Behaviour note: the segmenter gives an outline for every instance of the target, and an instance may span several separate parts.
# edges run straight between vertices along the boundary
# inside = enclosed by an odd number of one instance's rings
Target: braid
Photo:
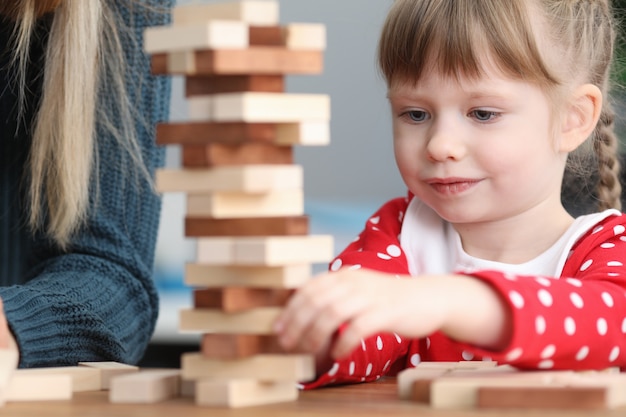
[[[609,208],[621,209],[621,186],[619,178],[620,166],[617,156],[618,150],[618,140],[614,130],[614,125],[615,113],[610,103],[605,103],[597,126],[593,145],[598,163],[598,181],[597,185],[598,201],[598,209],[603,210]]]

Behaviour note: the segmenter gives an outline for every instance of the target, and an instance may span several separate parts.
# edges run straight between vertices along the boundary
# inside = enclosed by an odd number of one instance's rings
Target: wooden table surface
[[[178,398],[155,404],[144,405],[112,404],[108,402],[108,391],[75,393],[73,399],[68,401],[8,403],[0,409],[0,416],[58,417],[114,417],[118,416],[149,417],[193,417],[198,416],[223,417],[253,416],[258,417],[307,416],[356,416],[361,417],[412,416],[457,417],[468,416],[519,417],[539,416],[560,417],[583,416],[611,416],[626,415],[626,408],[596,411],[549,410],[434,410],[425,405],[399,400],[397,396],[395,379],[389,378],[373,383],[330,388],[301,392],[298,400],[293,402],[261,406],[231,409],[202,407],[196,406],[191,398]]]

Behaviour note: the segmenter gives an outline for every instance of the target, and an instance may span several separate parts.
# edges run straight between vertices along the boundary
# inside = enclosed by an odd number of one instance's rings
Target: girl
[[[151,77],[148,57],[141,51],[144,28],[166,23],[173,0],[142,2],[110,0],[0,0],[0,285],[4,316],[0,316],[0,345],[18,344],[21,367],[73,365],[79,361],[110,360],[132,363],[141,359],[157,318],[158,299],[151,275],[161,202],[151,186],[150,176],[163,161],[163,150],[156,147],[152,133],[155,122],[166,119],[169,106],[169,80]]]
[[[368,381],[423,361],[494,360],[527,369],[598,369],[626,364],[626,218],[620,211],[616,139],[612,129],[613,115],[607,96],[614,35],[611,7],[607,0],[395,0],[383,28],[379,46],[379,65],[386,79],[393,120],[394,148],[398,168],[409,190],[408,197],[390,201],[369,219],[364,232],[331,263],[331,273],[314,279],[295,294],[274,326],[284,347],[316,353],[319,378],[305,386],[312,389],[326,384]],[[598,213],[573,218],[561,205],[561,186],[566,168],[585,173],[575,162],[588,160],[583,151],[593,148],[598,165]]]

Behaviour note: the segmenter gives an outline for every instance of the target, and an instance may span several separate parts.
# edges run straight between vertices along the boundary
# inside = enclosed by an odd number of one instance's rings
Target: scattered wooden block
[[[231,236],[235,237],[242,236],[298,236],[307,235],[309,230],[308,216],[276,217],[242,218],[223,219],[205,218],[185,217],[185,235],[188,237],[198,237]]]
[[[441,377],[450,372],[450,370],[442,368],[440,369],[424,369],[418,367],[414,368],[408,368],[398,373],[397,378],[398,397],[403,400],[412,400],[417,402],[430,403],[430,384],[437,378]],[[426,383],[422,385],[421,380]]]
[[[72,378],[69,374],[55,373],[46,374],[28,373],[23,370],[15,370],[6,389],[5,401],[10,402],[21,402],[63,400],[71,399],[73,395],[72,382]]]
[[[333,237],[329,235],[309,235],[305,236],[278,236],[256,237],[222,238],[197,238],[197,263],[216,265],[235,265],[276,266],[311,263],[328,262],[333,256]]]
[[[277,354],[286,353],[279,344],[277,336],[271,335],[235,334],[206,334],[202,336],[201,347],[201,352],[203,356],[211,359],[227,360],[247,358],[259,354]]]
[[[232,360],[216,360],[203,357],[201,353],[186,353],[182,355],[181,362],[182,378],[187,379],[204,379],[208,377],[218,380],[226,379],[250,378],[255,380],[274,381],[291,381],[295,386],[295,381],[311,380],[315,375],[315,366],[313,357],[309,355],[286,355],[282,354],[276,355],[266,354],[258,355],[248,358]]]
[[[213,19],[225,19],[242,21],[250,25],[265,26],[277,25],[279,21],[279,5],[277,1],[273,1],[245,0],[246,1],[225,2],[210,4],[198,4],[180,5],[173,8],[172,13],[173,25],[190,25]]]
[[[591,410],[612,409],[626,405],[626,375],[612,374],[595,374],[565,373],[561,375],[554,375],[553,379],[544,380],[541,385],[516,387],[500,387],[494,386],[480,387],[478,391],[478,407],[483,408],[549,409]]]
[[[478,393],[480,388],[489,386],[512,387],[530,387],[545,386],[553,377],[553,372],[532,372],[506,371],[498,372],[477,371],[461,372],[457,371],[436,379],[430,385],[430,404],[432,408],[441,409],[475,408],[478,404]],[[566,373],[570,371],[553,371]]]
[[[194,193],[227,192],[266,193],[279,190],[303,189],[303,176],[302,167],[298,165],[248,165],[246,166],[227,166],[208,169],[161,169],[156,171],[156,182],[159,192],[179,192]]]
[[[180,391],[180,370],[144,370],[129,374],[117,376],[112,379],[109,394],[109,401],[113,403],[156,403],[179,395]]]
[[[197,309],[218,309],[227,313],[231,313],[244,311],[259,307],[283,307],[286,303],[292,292],[293,291],[282,289],[268,289],[237,287],[226,287],[218,289],[196,289],[194,292],[194,307]]]
[[[206,50],[196,51],[184,58],[184,65],[181,71],[181,63],[171,66],[167,53],[153,54],[151,60],[151,70],[154,75],[210,75],[277,74],[310,75],[319,74],[323,71],[323,52],[315,50],[291,50],[284,47],[251,47],[246,49],[212,50]]]
[[[294,163],[293,148],[286,146],[281,146],[259,142],[256,143],[253,142],[236,145],[217,143],[202,145],[184,145],[182,148],[182,165],[187,168],[203,168],[225,166],[257,164],[267,165],[274,164],[282,165]]]
[[[41,375],[70,375],[72,382],[72,392],[99,391],[102,389],[101,382],[101,370],[99,369],[81,366],[66,366],[64,367],[34,368],[20,369],[19,372],[24,378]]]
[[[281,75],[211,75],[207,76],[190,76],[185,78],[185,93],[186,97],[249,91],[250,92],[262,92],[281,93],[285,91],[285,76]]]
[[[110,387],[110,382],[113,377],[129,373],[137,372],[140,369],[136,366],[117,362],[109,361],[103,362],[79,362],[78,366],[83,366],[100,370],[101,382],[101,390],[108,390]]]
[[[330,121],[330,99],[328,95],[318,94],[292,94],[276,93],[244,92],[192,97],[188,98],[189,119],[193,121],[211,121],[234,122],[241,121],[253,123],[261,123],[265,122],[280,123],[299,122],[304,120],[317,121]]]
[[[7,389],[11,378],[18,365],[19,359],[19,353],[16,346],[12,346],[7,348],[0,348],[0,406],[2,406],[6,400]]]
[[[232,49],[247,48],[249,44],[248,39],[248,28],[244,22],[224,20],[213,20],[189,26],[164,26],[147,28],[144,33],[144,50],[149,54],[202,49]]]
[[[190,263],[186,265],[184,281],[187,286],[208,287],[243,286],[254,288],[280,288],[293,289],[298,288],[311,279],[312,273],[312,269],[310,264],[297,264],[291,265],[270,267],[262,266],[218,266],[195,264]]]
[[[234,313],[226,313],[220,310],[212,309],[181,309],[179,319],[179,330],[185,332],[216,333],[224,333],[231,334],[235,333],[254,334],[273,334],[272,327],[283,308],[271,307],[260,307],[255,309]]]
[[[196,404],[203,406],[230,407],[232,408],[243,407],[256,406],[281,402],[295,401],[298,396],[298,390],[295,383],[288,381],[268,382],[251,379],[239,379],[226,381],[209,379],[197,380]]]
[[[186,212],[189,217],[211,217],[219,219],[224,218],[294,216],[302,215],[304,211],[304,195],[303,190],[287,190],[261,194],[233,193],[227,192],[207,194],[187,194]]]

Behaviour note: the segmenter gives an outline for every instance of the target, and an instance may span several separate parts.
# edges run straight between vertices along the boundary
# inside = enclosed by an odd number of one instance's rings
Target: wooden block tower
[[[180,330],[198,332],[203,335],[199,352],[182,355],[182,379],[195,381],[195,401],[201,405],[236,407],[295,400],[298,394],[297,382],[314,377],[313,357],[283,352],[272,333],[272,325],[293,290],[311,278],[311,264],[329,261],[333,255],[333,236],[309,234],[309,219],[304,213],[303,170],[293,160],[293,145],[325,145],[329,143],[330,100],[327,95],[285,93],[285,76],[289,74],[319,74],[323,68],[323,53],[326,45],[325,26],[318,24],[279,24],[279,5],[277,0],[246,0],[181,6],[173,10],[172,26],[149,28],[145,34],[145,50],[152,55],[153,73],[185,75],[185,91],[189,106],[189,120],[184,123],[162,123],[157,128],[157,142],[162,145],[179,145],[182,150],[182,169],[162,169],[156,174],[159,192],[183,192],[187,194],[185,235],[197,240],[197,258],[185,268],[185,284],[194,288],[194,307],[180,312]]]

